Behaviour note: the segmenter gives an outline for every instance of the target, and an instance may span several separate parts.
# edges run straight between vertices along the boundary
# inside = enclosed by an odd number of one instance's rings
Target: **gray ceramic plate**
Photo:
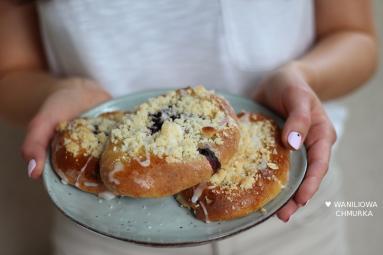
[[[53,170],[50,161],[46,161],[43,177],[45,186],[54,204],[68,217],[79,224],[98,233],[114,238],[145,245],[160,246],[187,246],[198,245],[231,236],[254,226],[266,220],[271,216],[289,200],[295,192],[302,181],[306,170],[306,153],[304,148],[291,154],[289,181],[285,189],[273,200],[265,206],[266,213],[256,212],[242,218],[229,221],[207,224],[195,219],[189,211],[179,206],[173,197],[158,199],[135,199],[124,197],[108,200],[104,200],[70,186],[63,184]],[[162,94],[167,90],[154,91],[137,93],[118,98],[100,105],[84,114],[84,116],[95,116],[103,112],[124,109],[129,109],[151,97]],[[282,126],[284,121],[268,110],[250,100],[237,96],[221,93],[230,102],[237,112],[243,110],[262,113],[273,117]]]

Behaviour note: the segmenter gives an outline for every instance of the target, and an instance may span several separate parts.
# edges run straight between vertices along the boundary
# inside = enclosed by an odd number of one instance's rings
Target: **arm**
[[[355,0],[316,0],[315,4],[316,26],[316,42],[314,48],[296,62],[301,69],[307,82],[322,100],[332,99],[346,94],[364,84],[371,76],[377,67],[378,57],[377,37],[375,33],[373,20],[372,5],[370,0],[361,1]]]
[[[61,78],[51,75],[46,69],[46,65],[39,34],[36,11],[33,4],[17,5],[13,4],[9,1],[0,1],[0,116],[12,122],[27,126],[27,134],[22,147],[23,158],[28,162],[28,172],[30,176],[35,178],[39,177],[42,171],[48,144],[57,123],[63,120],[72,118],[81,112],[109,98],[109,94],[102,89],[96,82],[78,77],[69,77]]]
[[[52,88],[52,84],[57,80],[45,72],[45,65],[43,52],[38,35],[36,11],[31,4],[27,5],[17,6],[9,1],[1,1],[0,4],[0,99],[0,115],[13,122],[21,123],[25,124],[41,104]]]
[[[371,2],[367,0],[362,1],[358,0],[316,0],[316,41],[312,49],[301,58],[293,61],[276,70],[261,81],[255,92],[255,99],[268,106],[287,118],[282,134],[282,140],[285,145],[293,150],[299,149],[304,143],[308,151],[308,166],[305,178],[295,195],[277,214],[280,219],[287,221],[296,210],[306,204],[313,196],[318,189],[323,178],[327,172],[331,154],[331,149],[336,139],[335,131],[322,105],[321,100],[332,99],[343,95],[362,85],[373,73],[377,65],[377,45],[372,18],[371,7]]]
[[[64,88],[73,86],[79,90],[80,87],[98,87],[95,82],[87,81],[85,79],[72,77],[66,78],[60,78],[52,76],[46,69],[46,64],[38,28],[37,13],[33,4],[17,5],[11,3],[11,1],[0,1],[0,116],[12,122],[25,125],[34,117],[48,97],[55,92]],[[100,98],[84,97],[86,105],[95,104]],[[68,116],[61,116],[62,119]]]

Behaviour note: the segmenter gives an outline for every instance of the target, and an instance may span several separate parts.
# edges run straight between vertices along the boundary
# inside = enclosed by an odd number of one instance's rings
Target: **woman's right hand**
[[[52,90],[36,114],[29,123],[26,136],[21,150],[23,157],[28,164],[28,176],[34,179],[39,178],[42,173],[46,156],[46,152],[49,145],[50,140],[54,133],[57,124],[62,121],[71,119],[86,110],[98,104],[111,98],[110,94],[104,90],[94,81],[81,78],[70,78],[61,80],[56,84],[52,86]]]

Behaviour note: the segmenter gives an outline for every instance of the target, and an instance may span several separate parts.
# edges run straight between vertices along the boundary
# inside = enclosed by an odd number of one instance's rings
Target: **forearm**
[[[38,114],[45,113],[46,117],[58,121],[72,117],[72,113],[78,114],[83,111],[112,97],[98,82],[88,78],[73,76],[59,78],[43,71],[20,72],[10,73],[2,78],[0,78],[0,116],[15,123],[25,125]],[[55,111],[52,106],[57,107]]]
[[[1,1],[0,4],[0,94],[0,117],[19,124],[24,124],[28,122],[37,111],[44,100],[55,86],[57,78],[49,74],[46,70],[46,65],[44,53],[39,34],[37,13],[33,3],[29,4],[21,5],[16,4],[11,1]]]
[[[327,100],[342,96],[350,92],[360,86],[370,78],[377,66],[377,42],[373,35],[366,33],[354,31],[341,31],[329,34],[317,41],[312,49],[300,59],[295,62],[302,71],[308,83],[322,100]]]
[[[20,71],[16,72],[11,72],[2,76],[0,79],[0,111],[1,117],[18,124],[26,124],[33,116],[44,101],[52,91],[57,82],[57,78],[54,77],[46,72],[40,71]]]

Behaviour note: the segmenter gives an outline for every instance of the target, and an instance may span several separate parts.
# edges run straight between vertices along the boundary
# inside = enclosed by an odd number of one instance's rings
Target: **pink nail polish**
[[[28,176],[31,177],[32,177],[32,174],[37,164],[36,163],[35,159],[31,159],[28,164]]]
[[[288,138],[288,142],[290,146],[296,150],[298,150],[299,149],[301,145],[302,137],[298,132],[294,131],[293,131],[289,133]]]

